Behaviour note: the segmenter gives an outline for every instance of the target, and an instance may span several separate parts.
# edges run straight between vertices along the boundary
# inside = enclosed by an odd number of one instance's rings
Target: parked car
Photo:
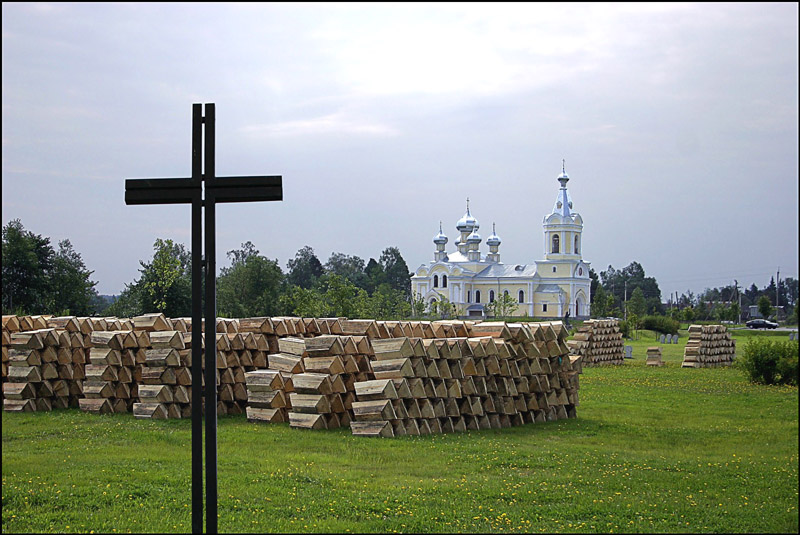
[[[765,328],[774,329],[778,327],[777,323],[764,319],[752,319],[754,320],[747,321],[746,324],[747,327],[753,329]]]

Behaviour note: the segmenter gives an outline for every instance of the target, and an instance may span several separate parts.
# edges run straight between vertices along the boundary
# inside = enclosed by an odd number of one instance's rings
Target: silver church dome
[[[440,223],[439,233],[434,237],[433,242],[438,245],[441,244],[445,244],[449,241],[448,240],[447,236],[443,234],[441,220]]]
[[[457,223],[456,227],[459,232],[471,231],[479,228],[479,224],[476,218],[471,215],[469,209],[469,199],[467,199],[467,208],[466,213],[462,217]]]
[[[487,239],[487,245],[492,246],[498,246],[501,244],[501,240],[499,236],[496,234],[494,222],[493,225],[493,232],[491,236]]]

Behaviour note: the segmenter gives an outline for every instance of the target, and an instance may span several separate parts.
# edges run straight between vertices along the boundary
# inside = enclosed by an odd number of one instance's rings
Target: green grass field
[[[663,346],[665,367],[645,367],[644,349],[656,343],[642,333],[634,345],[634,359],[623,366],[586,369],[581,379],[581,402],[576,419],[498,430],[393,439],[355,438],[347,430],[307,431],[290,429],[287,424],[253,425],[241,417],[221,417],[219,424],[219,529],[226,532],[798,532],[798,388],[750,385],[738,369],[680,369],[683,344]],[[98,416],[67,410],[48,413],[2,414],[2,530],[8,532],[190,532],[190,421],[138,421],[129,414]],[[736,333],[739,345],[754,332]]]

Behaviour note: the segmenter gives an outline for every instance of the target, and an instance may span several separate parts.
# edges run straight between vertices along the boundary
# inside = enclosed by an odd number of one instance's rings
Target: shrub
[[[619,320],[619,325],[620,331],[623,337],[624,338],[628,338],[630,333],[631,327],[628,321],[622,320],[620,322]]]
[[[798,342],[786,340],[782,341],[775,341],[767,337],[752,337],[746,344],[742,356],[736,362],[739,367],[744,370],[752,382],[767,384],[781,384],[798,385]]]
[[[664,334],[677,334],[680,324],[677,320],[669,317],[657,315],[652,315],[650,316],[645,316],[642,320],[642,329],[655,331]]]

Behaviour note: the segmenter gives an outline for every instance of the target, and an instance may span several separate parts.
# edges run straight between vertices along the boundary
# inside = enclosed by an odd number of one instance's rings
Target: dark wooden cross
[[[194,533],[203,533],[203,459],[202,420],[203,394],[205,395],[206,513],[206,532],[217,533],[217,402],[216,379],[216,306],[215,229],[215,203],[266,201],[282,201],[282,176],[215,177],[215,104],[207,103],[204,117],[201,104],[194,104],[192,118],[192,172],[189,178],[125,179],[125,201],[127,205],[146,204],[192,204],[192,367],[192,529]],[[205,266],[205,394],[201,386],[203,382],[202,361],[202,270]],[[202,257],[203,236],[201,215],[205,208],[205,261]]]

